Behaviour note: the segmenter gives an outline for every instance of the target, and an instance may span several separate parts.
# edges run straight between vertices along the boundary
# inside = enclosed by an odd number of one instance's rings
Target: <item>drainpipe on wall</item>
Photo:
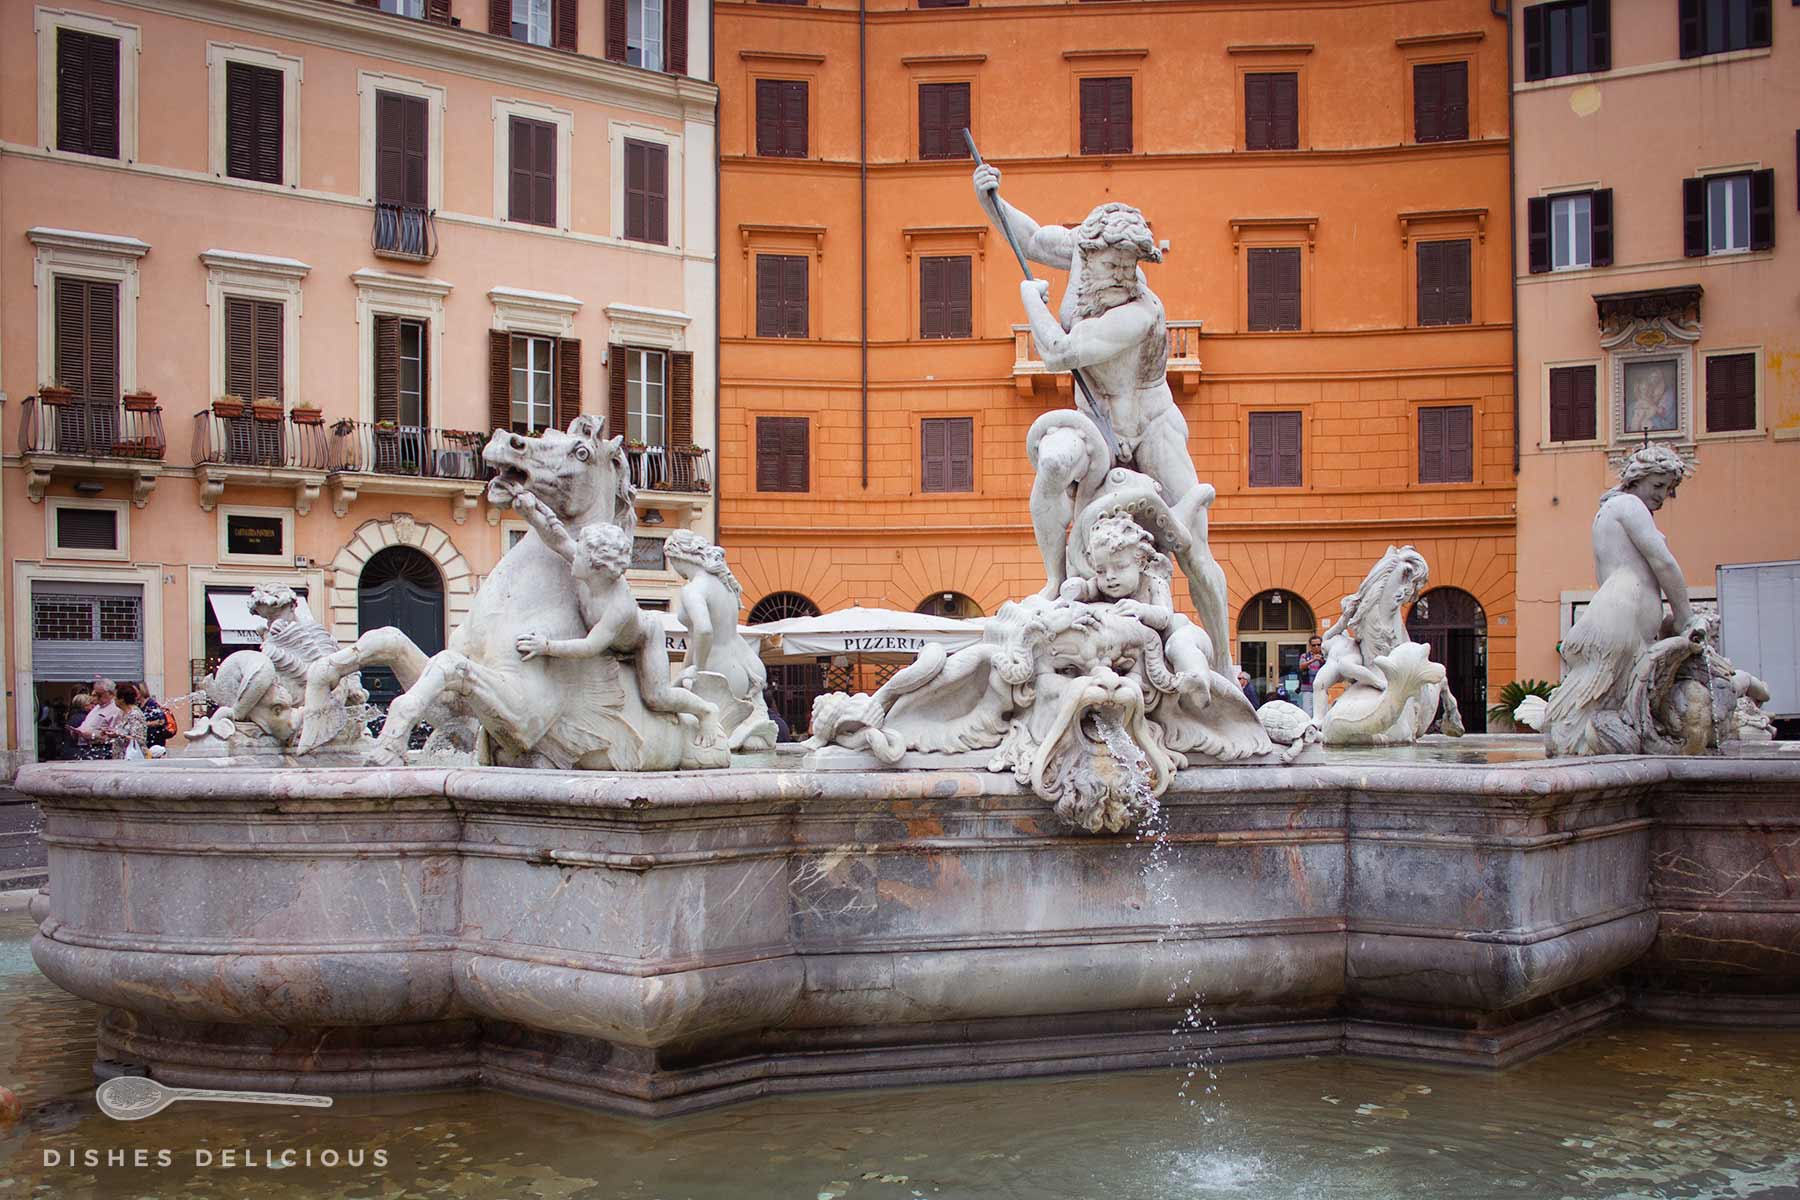
[[[722,265],[721,150],[719,135],[719,113],[718,94],[715,90],[714,121],[714,217],[715,229],[714,250],[715,260],[713,284],[714,330],[714,358],[713,435],[715,452],[721,447],[722,377],[722,308],[720,278]],[[713,488],[714,512],[711,540],[719,542],[722,514],[722,456],[716,454],[713,467]],[[707,77],[717,87],[716,71],[717,47],[716,6],[708,0],[707,9],[709,27]]]
[[[868,204],[867,99],[867,0],[858,0],[859,45],[859,211],[860,265],[860,346],[861,488],[866,491],[869,484],[869,355]]]
[[[1517,129],[1515,117],[1513,13],[1510,0],[1490,0],[1492,15],[1505,21],[1507,41],[1506,61],[1507,65],[1508,161],[1509,249],[1507,269],[1512,300],[1511,313],[1512,380],[1514,388],[1512,408],[1512,466],[1515,476],[1520,472],[1521,452],[1519,296],[1517,288],[1516,154]]]

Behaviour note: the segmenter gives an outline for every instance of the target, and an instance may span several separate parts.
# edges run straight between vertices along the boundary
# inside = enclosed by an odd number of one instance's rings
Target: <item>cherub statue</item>
[[[1117,615],[1138,621],[1156,631],[1163,641],[1163,657],[1174,673],[1175,692],[1204,706],[1210,692],[1210,641],[1203,629],[1174,608],[1171,579],[1174,570],[1170,558],[1157,550],[1151,533],[1125,512],[1113,512],[1095,519],[1087,531],[1087,552],[1093,575],[1088,578],[1072,578],[1062,583],[1060,597],[1077,602],[1110,604]]]
[[[727,565],[723,550],[688,530],[676,530],[663,543],[669,565],[686,581],[676,599],[675,612],[688,631],[687,660],[678,683],[717,704],[729,750],[773,750],[777,732],[762,695],[767,679],[766,668],[753,650],[735,631],[742,589]]]
[[[266,623],[260,648],[274,666],[289,694],[297,700],[305,695],[307,670],[312,663],[336,653],[339,647],[335,638],[316,620],[300,617],[300,598],[292,588],[282,584],[265,583],[256,587],[251,594],[249,609]],[[349,704],[361,704],[368,698],[352,677],[342,699]]]
[[[590,629],[586,636],[574,639],[552,639],[537,631],[519,634],[515,646],[520,657],[594,658],[604,654],[633,661],[644,707],[656,712],[692,715],[699,723],[698,745],[711,747],[718,738],[717,707],[673,683],[661,622],[638,606],[623,578],[631,560],[632,537],[617,525],[601,522],[585,525],[575,537],[549,507],[528,491],[519,491],[512,504],[547,546],[570,564],[577,584],[582,618]]]

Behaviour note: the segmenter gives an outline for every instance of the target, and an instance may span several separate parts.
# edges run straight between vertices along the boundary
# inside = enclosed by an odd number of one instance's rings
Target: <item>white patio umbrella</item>
[[[857,606],[812,617],[798,617],[744,627],[744,633],[763,636],[764,659],[850,655],[875,660],[910,659],[929,645],[938,644],[950,653],[979,641],[984,629],[985,619],[962,619]]]
[[[688,649],[688,631],[685,626],[673,612],[663,610],[656,613],[662,623],[664,631],[666,648],[671,657],[685,657]],[[737,630],[754,652],[759,650],[763,640],[760,634],[752,631],[750,627],[740,625]]]

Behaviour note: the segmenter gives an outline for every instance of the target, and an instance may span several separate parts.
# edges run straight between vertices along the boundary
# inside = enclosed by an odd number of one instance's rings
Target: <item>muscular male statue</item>
[[[978,199],[997,226],[1004,220],[1030,260],[1070,272],[1058,319],[1047,307],[1048,282],[1023,280],[1020,293],[1043,361],[1050,370],[1080,369],[1088,385],[1101,422],[1109,419],[1119,452],[1115,463],[1093,463],[1103,443],[1072,429],[1053,430],[1040,443],[1031,502],[1034,531],[1047,574],[1046,595],[1055,596],[1066,576],[1067,529],[1075,514],[1075,485],[1097,467],[1128,466],[1154,479],[1190,541],[1175,554],[1211,643],[1214,670],[1232,675],[1225,576],[1207,547],[1208,513],[1216,489],[1200,482],[1187,449],[1188,429],[1166,381],[1168,337],[1163,304],[1148,286],[1138,263],[1162,259],[1143,214],[1129,205],[1113,202],[1096,207],[1077,229],[1042,225],[998,196],[1000,171],[984,162],[973,174]]]

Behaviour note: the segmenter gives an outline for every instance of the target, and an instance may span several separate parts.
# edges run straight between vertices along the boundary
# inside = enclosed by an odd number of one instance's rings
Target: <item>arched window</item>
[[[1487,623],[1484,608],[1472,594],[1455,587],[1436,587],[1425,592],[1407,614],[1406,627],[1409,639],[1429,645],[1431,658],[1445,666],[1451,690],[1457,701],[1466,730],[1471,733],[1486,732]]]
[[[766,667],[773,708],[781,714],[795,739],[805,738],[810,730],[811,708],[814,698],[825,690],[825,664],[821,661],[805,662],[769,663]],[[820,609],[810,599],[798,593],[782,591],[769,594],[757,602],[750,610],[748,624],[755,625],[792,618],[820,616]]]
[[[1312,610],[1303,599],[1291,591],[1272,589],[1254,595],[1240,610],[1238,620],[1239,662],[1266,699],[1274,698],[1278,687],[1287,686],[1290,700],[1298,702],[1300,657],[1304,654],[1308,640],[1318,629]]]
[[[358,617],[360,634],[391,625],[401,630],[428,656],[443,651],[446,643],[444,582],[437,565],[428,555],[410,546],[392,546],[376,552],[364,565],[358,581]],[[362,672],[363,683],[375,704],[385,705],[401,692],[397,679],[387,668],[368,668]]]
[[[934,593],[923,600],[915,607],[915,613],[960,619],[975,619],[985,615],[979,605],[969,597],[959,592],[945,591]]]
[[[754,625],[798,617],[815,617],[821,615],[821,610],[808,598],[796,592],[781,591],[772,593],[759,600],[751,609],[747,623]]]

